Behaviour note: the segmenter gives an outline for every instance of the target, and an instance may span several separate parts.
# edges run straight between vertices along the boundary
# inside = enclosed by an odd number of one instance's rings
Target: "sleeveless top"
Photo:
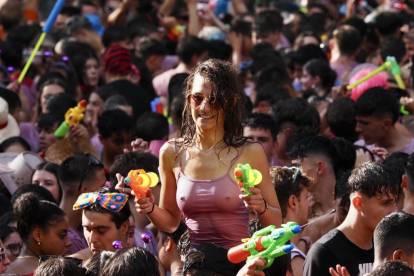
[[[191,249],[201,244],[214,243],[222,247],[227,250],[237,245],[241,244],[241,239],[250,237],[249,228],[249,213],[243,202],[239,197],[241,193],[240,189],[235,181],[228,175],[233,165],[242,153],[246,145],[245,143],[237,156],[231,163],[225,175],[216,179],[208,180],[197,180],[187,177],[181,170],[180,162],[178,161],[179,173],[177,177],[177,185],[176,200],[179,208],[182,212],[190,234],[190,247]],[[178,157],[176,145],[174,141],[174,146],[176,158]]]

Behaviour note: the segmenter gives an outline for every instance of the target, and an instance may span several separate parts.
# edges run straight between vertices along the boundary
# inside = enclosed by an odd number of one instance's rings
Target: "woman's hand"
[[[257,266],[258,267],[264,268],[267,263],[268,262],[264,259],[260,257],[257,257],[246,263],[238,273],[236,276],[256,276],[254,275],[264,276],[265,274],[263,271],[257,270]]]
[[[258,213],[263,213],[265,210],[266,206],[265,206],[261,192],[261,190],[257,188],[250,188],[247,190],[253,194],[251,195],[245,195],[243,189],[240,190],[243,192],[239,197],[243,200],[246,207],[247,208],[251,211],[255,211]]]
[[[155,203],[155,198],[153,194],[152,196],[152,192],[149,188],[146,195],[147,197],[139,199],[135,198],[134,202],[135,202],[136,211],[140,214],[146,214],[152,211],[153,210],[153,206]],[[132,195],[135,195],[133,189],[131,192]]]
[[[130,196],[132,191],[130,188],[125,188],[124,178],[121,174],[117,173],[116,176],[118,182],[115,187],[115,189],[123,193],[128,196]]]

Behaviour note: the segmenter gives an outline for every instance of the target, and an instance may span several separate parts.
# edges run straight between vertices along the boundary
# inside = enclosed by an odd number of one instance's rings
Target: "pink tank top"
[[[197,180],[189,178],[183,173],[179,162],[178,161],[179,171],[177,179],[177,189],[176,198],[178,206],[182,212],[186,223],[188,227],[191,241],[190,248],[193,248],[201,244],[214,243],[222,247],[227,250],[241,243],[241,239],[250,237],[248,226],[249,222],[249,213],[243,202],[239,197],[241,192],[236,182],[229,175],[229,171],[242,153],[246,144],[242,148],[237,157],[232,161],[226,174],[220,178],[209,180]],[[176,157],[177,152],[175,147]]]

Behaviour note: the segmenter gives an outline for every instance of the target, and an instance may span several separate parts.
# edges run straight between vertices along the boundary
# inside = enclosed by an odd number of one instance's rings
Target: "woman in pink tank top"
[[[204,243],[215,243],[227,249],[241,243],[241,239],[249,237],[249,212],[256,212],[263,227],[270,225],[280,226],[282,218],[274,187],[271,183],[268,162],[261,144],[247,142],[242,127],[244,100],[243,90],[236,70],[231,63],[211,59],[200,64],[188,78],[185,93],[186,99],[180,138],[165,144],[160,151],[160,176],[162,183],[160,206],[154,204],[154,197],[151,193],[146,198],[136,201],[137,212],[146,214],[158,229],[170,233],[175,232],[183,215],[189,229],[191,248]],[[248,196],[243,194],[234,179],[233,172],[237,163],[249,163],[251,167],[260,171],[264,177],[261,184],[251,189],[252,195]],[[122,183],[116,187],[123,188]]]

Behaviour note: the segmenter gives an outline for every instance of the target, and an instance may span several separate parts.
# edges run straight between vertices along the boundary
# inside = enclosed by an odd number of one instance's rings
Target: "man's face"
[[[318,182],[317,172],[318,172],[317,160],[315,158],[311,157],[303,157],[305,158],[296,159],[292,160],[292,165],[300,168],[302,172],[312,179],[313,180],[309,188],[308,189],[309,195],[312,199],[312,201],[317,202],[321,202],[320,198],[322,193],[321,192],[325,187],[319,183]]]
[[[386,216],[392,213],[397,211],[397,204],[395,196],[390,193],[388,197],[385,192],[382,195],[378,194],[374,197],[370,198],[365,195],[361,194],[357,194],[357,196],[361,197],[362,202],[361,211],[361,216],[363,217],[365,225],[369,230],[373,232],[380,221]]]
[[[300,224],[298,225],[303,225],[307,223],[308,221],[308,202],[307,198],[308,194],[308,188],[301,185],[302,190],[298,199],[297,205],[298,204],[296,211],[296,223]]]
[[[114,252],[115,250],[112,246],[113,241],[122,241],[126,240],[123,238],[122,231],[126,232],[128,230],[127,223],[123,224],[118,230],[115,224],[111,219],[111,214],[84,210],[82,217],[82,224],[84,231],[84,235],[89,247],[93,254],[101,252],[105,250]]]
[[[123,153],[124,148],[130,149],[131,139],[131,135],[132,134],[123,132],[124,133],[112,133],[111,137],[105,138],[101,138],[101,141],[103,145],[105,154],[106,154],[110,157],[114,157],[118,155]]]
[[[268,32],[268,34],[267,35],[263,35],[255,31],[253,31],[252,34],[252,38],[253,44],[264,43],[268,43],[274,47],[272,48],[276,48],[280,41],[280,32]]]
[[[274,141],[270,130],[266,130],[262,128],[255,128],[247,127],[248,126],[244,127],[244,136],[248,138],[253,141],[258,142],[263,146],[265,153],[269,163],[271,162],[271,157],[273,152],[274,146]]]
[[[342,200],[341,198],[337,198],[334,200],[335,210],[336,210],[335,215],[338,219],[338,220],[341,224],[345,219],[349,211],[349,204],[348,204],[344,206],[340,206],[340,204]]]
[[[385,135],[385,131],[386,129],[384,124],[384,120],[380,119],[377,118],[371,115],[371,116],[364,117],[360,116],[356,116],[357,123],[356,128],[356,132],[360,133],[365,141],[366,144],[371,145],[369,144],[374,144],[381,140],[382,140]]]

